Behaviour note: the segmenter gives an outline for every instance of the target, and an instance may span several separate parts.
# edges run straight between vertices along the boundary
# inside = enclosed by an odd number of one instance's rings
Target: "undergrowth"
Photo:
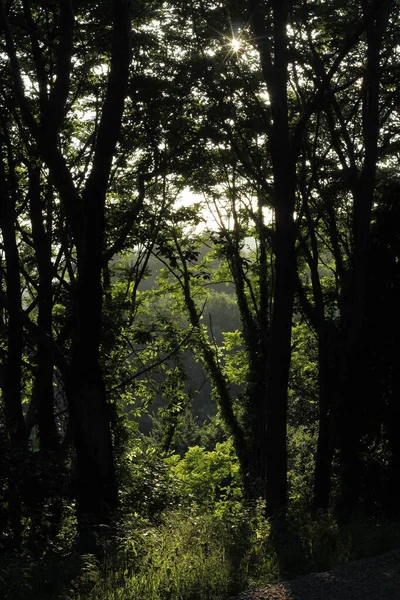
[[[332,513],[324,512],[311,515],[305,495],[299,494],[291,503],[287,521],[284,526],[277,521],[271,523],[265,516],[265,507],[262,501],[251,504],[244,502],[238,476],[237,461],[229,441],[216,445],[212,452],[197,447],[191,448],[183,459],[173,457],[161,463],[154,453],[136,449],[132,464],[121,488],[121,507],[114,529],[98,539],[102,549],[102,559],[76,552],[76,524],[73,506],[65,504],[61,528],[55,538],[41,547],[33,545],[29,530],[30,524],[26,522],[26,543],[17,551],[3,553],[0,557],[0,599],[12,600],[223,600],[249,587],[257,587],[310,572],[327,570],[338,564],[381,553],[400,546],[400,524],[356,515],[345,525],[341,525]]]

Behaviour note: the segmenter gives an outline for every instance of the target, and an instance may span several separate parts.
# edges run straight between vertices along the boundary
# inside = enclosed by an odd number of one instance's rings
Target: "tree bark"
[[[113,34],[111,54],[111,68],[96,143],[92,169],[82,195],[83,212],[76,244],[78,263],[78,273],[75,306],[76,327],[73,336],[73,344],[71,361],[67,375],[67,394],[78,462],[78,493],[79,503],[78,514],[81,533],[85,533],[86,526],[109,524],[117,502],[117,494],[110,424],[110,414],[106,399],[105,386],[99,360],[102,324],[102,277],[105,218],[105,199],[113,156],[120,131],[129,74],[130,56],[130,17],[128,4],[122,0],[113,0]]]
[[[44,224],[44,216],[42,210],[40,172],[40,168],[30,167],[29,176],[30,183],[29,188],[30,214],[33,242],[36,256],[39,279],[38,296],[38,326],[46,335],[49,341],[53,341],[52,328],[52,278],[53,272],[51,260],[51,232],[46,232]],[[59,438],[54,413],[53,378],[54,361],[50,344],[39,340],[37,349],[36,360],[37,365],[33,389],[32,402],[38,427],[40,450],[55,451],[59,446]]]
[[[2,386],[6,431],[10,451],[9,460],[10,477],[8,483],[8,515],[13,537],[13,542],[17,547],[21,540],[22,527],[21,518],[20,475],[26,447],[26,435],[22,404],[22,391],[21,386],[23,343],[23,326],[12,311],[8,311],[7,328],[7,357],[3,377]],[[0,148],[0,226],[3,242],[6,268],[5,279],[8,302],[17,309],[22,310],[20,271],[19,266],[19,256],[16,237],[16,182],[14,176],[11,149],[7,143],[7,160],[8,174],[6,168],[2,148]],[[7,133],[3,132],[0,143],[4,144],[4,137]]]
[[[335,421],[334,416],[334,383],[333,370],[331,362],[332,350],[331,346],[334,342],[333,338],[328,336],[326,331],[318,331],[318,359],[319,371],[318,375],[319,381],[319,422],[317,446],[315,461],[313,504],[313,510],[324,509],[329,509],[330,500],[332,467],[332,463],[335,449],[334,438]]]
[[[362,340],[365,315],[367,282],[370,247],[371,211],[374,197],[378,150],[379,124],[380,53],[384,31],[389,17],[389,9],[378,14],[375,22],[370,22],[366,28],[367,48],[367,57],[363,85],[363,133],[365,154],[357,191],[354,198],[353,219],[353,244],[352,263],[345,298],[342,330],[344,346],[339,377],[340,391],[338,422],[340,426],[339,435],[341,466],[341,509],[349,513],[357,504],[360,493],[360,477],[361,473],[360,456],[360,417],[361,405],[358,391],[359,379],[362,375]],[[366,15],[370,7],[370,1],[363,0],[363,10]]]
[[[287,80],[288,76],[288,43],[287,36],[288,14],[288,2],[276,1],[272,3],[274,61],[271,65],[270,58],[263,48],[262,57],[263,71],[271,102],[272,126],[270,137],[270,147],[274,182],[275,234],[275,285],[274,289],[270,341],[268,352],[268,380],[266,404],[266,492],[267,514],[272,515],[278,512],[285,512],[287,500],[287,418],[289,374],[291,355],[291,343],[292,321],[296,276],[296,255],[295,251],[296,229],[294,223],[295,189],[295,172],[296,158],[293,154],[289,128]]]
[[[276,245],[274,301],[271,328],[271,339],[269,351],[267,399],[266,416],[266,489],[267,514],[270,515],[285,510],[287,501],[287,423],[288,387],[291,352],[291,339],[293,306],[296,275],[295,234],[292,211],[286,211],[276,217]]]

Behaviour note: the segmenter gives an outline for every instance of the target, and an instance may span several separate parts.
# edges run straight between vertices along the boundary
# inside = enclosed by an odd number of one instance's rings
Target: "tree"
[[[294,3],[248,1],[244,4],[229,3],[228,7],[218,7],[211,3],[193,3],[186,15],[191,19],[194,37],[193,46],[197,40],[196,85],[195,105],[198,111],[199,132],[206,141],[206,147],[192,152],[191,159],[202,157],[202,172],[191,177],[194,188],[212,197],[212,185],[218,186],[229,175],[231,183],[239,174],[253,190],[252,210],[261,249],[266,242],[265,206],[274,212],[269,242],[273,249],[273,269],[269,274],[264,264],[261,270],[268,285],[258,288],[260,295],[272,297],[271,312],[267,318],[265,310],[261,311],[257,325],[263,339],[257,348],[264,346],[258,357],[263,366],[262,399],[253,397],[254,414],[260,414],[256,406],[261,406],[262,418],[254,417],[258,424],[263,421],[266,429],[261,453],[264,457],[258,463],[264,463],[268,511],[273,514],[286,506],[286,452],[287,394],[290,364],[293,305],[297,279],[296,247],[299,229],[305,216],[306,207],[299,191],[311,133],[317,122],[315,116],[327,100],[331,89],[339,79],[348,57],[359,42],[366,28],[372,27],[386,5],[384,1],[365,6],[362,20],[353,12],[344,17],[349,25],[356,18],[356,26],[349,26],[343,38],[321,35],[322,43],[331,53],[321,76],[322,59],[313,40],[330,24],[328,13],[317,4],[305,10]],[[209,160],[213,155],[222,156],[222,176]],[[325,24],[317,28],[315,20],[322,15]],[[239,292],[241,274],[237,269],[235,277]],[[244,194],[230,185],[229,194]],[[208,168],[208,178],[204,174],[204,165]],[[232,244],[225,247],[232,253]],[[256,439],[263,437],[254,433]]]
[[[381,101],[379,63],[388,56],[382,48],[383,36],[389,17],[389,7],[382,6],[374,13],[375,5],[363,4],[366,41],[355,46],[351,54],[353,59],[348,71],[348,79],[336,90],[330,87],[330,95],[321,106],[315,121],[315,139],[308,152],[308,162],[313,167],[309,176],[303,175],[302,189],[303,205],[306,222],[305,232],[300,235],[300,252],[304,254],[311,274],[313,304],[309,304],[307,293],[299,281],[299,294],[302,307],[318,334],[320,394],[319,434],[316,461],[314,502],[315,508],[327,508],[329,501],[332,459],[335,451],[335,439],[340,438],[342,470],[342,500],[345,505],[354,505],[359,493],[360,449],[359,442],[363,435],[362,408],[358,401],[365,357],[362,340],[364,336],[367,271],[370,252],[370,229],[377,163],[379,134],[382,125],[379,105]],[[326,79],[326,69],[309,30],[309,36],[316,73],[321,83]],[[328,266],[335,279],[335,285],[326,286],[321,275],[322,264]],[[359,77],[363,77],[363,86],[354,85]],[[325,142],[320,151],[318,142],[323,137]]]
[[[49,171],[53,183],[60,197],[76,252],[77,272],[74,300],[74,319],[72,352],[67,374],[66,388],[71,422],[78,463],[78,517],[82,529],[86,520],[92,518],[95,524],[107,523],[116,504],[116,487],[111,442],[110,425],[103,379],[99,363],[99,351],[101,332],[102,295],[101,278],[103,259],[105,199],[115,148],[120,132],[125,97],[127,93],[130,59],[130,12],[126,3],[116,0],[112,5],[113,34],[110,43],[110,68],[107,85],[94,145],[91,169],[81,193],[75,185],[73,171],[62,151],[62,132],[70,89],[72,67],[77,58],[74,54],[74,26],[83,27],[85,10],[75,19],[71,2],[60,2],[59,10],[45,9],[45,18],[39,9],[24,2],[22,15],[17,8],[1,5],[1,20],[11,72],[13,93],[23,124],[29,135],[29,145],[33,144]],[[29,34],[33,60],[30,66],[37,73],[39,91],[37,113],[33,112],[32,100],[25,91],[17,41],[14,36],[12,22],[17,18],[21,19]],[[48,33],[46,17],[51,19],[58,39],[47,39],[52,50],[43,51],[42,40]],[[37,210],[36,190],[31,188],[31,212]],[[38,219],[33,220],[34,236],[40,235]],[[45,253],[44,239],[38,244]],[[46,302],[43,288],[40,300]]]

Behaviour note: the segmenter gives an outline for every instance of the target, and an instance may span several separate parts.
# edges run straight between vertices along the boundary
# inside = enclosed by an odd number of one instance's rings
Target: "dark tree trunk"
[[[111,69],[95,149],[93,166],[82,195],[81,223],[75,223],[75,239],[78,261],[78,273],[75,306],[76,323],[73,338],[72,358],[67,376],[67,393],[71,423],[77,453],[78,473],[78,521],[83,540],[88,525],[90,536],[93,532],[93,525],[110,524],[117,501],[117,495],[110,422],[110,412],[107,404],[104,381],[99,359],[102,323],[102,262],[105,221],[105,199],[113,155],[120,132],[130,64],[130,18],[128,5],[121,0],[113,0],[113,31]]]
[[[90,534],[94,526],[110,524],[113,512],[116,506],[116,486],[109,417],[104,384],[100,367],[93,358],[87,355],[81,344],[76,344],[67,379],[67,391],[70,414],[70,419],[77,455],[78,477],[77,497],[78,505],[78,524],[82,535]]]
[[[288,387],[291,352],[291,340],[293,305],[296,276],[295,233],[292,211],[286,211],[281,215],[276,214],[276,246],[274,303],[272,316],[271,333],[271,341],[269,351],[267,399],[266,416],[266,491],[267,513],[271,515],[285,509],[287,500],[287,423]]]
[[[268,89],[271,105],[271,130],[269,134],[269,149],[271,154],[274,182],[275,238],[275,264],[273,305],[268,349],[266,407],[266,490],[267,512],[271,515],[285,510],[287,499],[287,444],[286,439],[289,372],[291,355],[291,342],[292,320],[296,275],[296,255],[295,251],[296,229],[294,225],[295,183],[295,170],[296,158],[294,154],[289,130],[287,85],[288,71],[288,44],[287,35],[288,13],[288,2],[278,0],[271,2],[273,23],[272,33],[267,25],[265,6],[258,0],[250,0],[249,5],[253,30],[257,40],[263,76]]]
[[[329,356],[331,352],[328,346],[329,340],[319,333],[319,421],[318,436],[315,463],[313,505],[314,510],[329,508],[331,487],[332,463],[335,449],[334,436],[334,429],[335,425],[333,400],[334,396],[332,369],[330,362]]]
[[[109,524],[116,505],[116,485],[113,458],[109,412],[106,400],[105,387],[99,361],[102,308],[102,287],[101,282],[104,221],[104,198],[86,193],[83,199],[85,210],[83,229],[83,236],[78,246],[78,273],[75,306],[75,326],[71,362],[68,370],[66,387],[69,407],[71,424],[77,454],[78,474],[78,519],[82,530],[88,525]]]
[[[30,199],[30,215],[32,227],[32,233],[39,277],[38,298],[38,325],[51,342],[52,338],[52,274],[51,251],[51,231],[45,232],[44,217],[42,210],[40,172],[39,168],[31,168],[29,173],[30,183],[29,193]],[[50,343],[38,342],[36,361],[37,366],[33,390],[32,402],[38,427],[40,450],[53,451],[59,448],[59,438],[54,413],[53,378],[54,365]]]
[[[400,394],[400,374],[398,364],[392,365],[392,376],[390,379],[390,388],[386,416],[386,427],[387,435],[391,452],[391,457],[389,465],[388,480],[384,501],[386,513],[391,518],[398,518],[400,514],[400,438],[399,434],[400,412],[400,404],[399,400]]]
[[[3,390],[3,398],[7,430],[10,441],[17,446],[25,442],[25,428],[21,398],[21,370],[23,346],[23,330],[22,325],[15,317],[13,313],[9,313],[7,328],[7,359],[4,373]],[[11,192],[10,187],[11,182],[6,177],[3,159],[0,155],[0,226],[2,233],[5,257],[6,271],[5,278],[8,302],[17,309],[21,309],[21,288],[19,262],[19,257],[15,233],[16,225],[15,198]],[[9,164],[9,170],[13,166]]]
[[[7,356],[3,374],[2,389],[6,431],[10,452],[8,496],[8,514],[13,537],[13,543],[18,546],[21,536],[21,523],[20,472],[24,457],[24,452],[26,444],[26,435],[22,404],[22,381],[23,329],[22,325],[13,312],[9,312],[7,327]],[[19,257],[16,239],[16,210],[15,201],[16,184],[14,180],[12,158],[8,147],[8,178],[5,167],[4,158],[0,153],[0,227],[2,235],[6,267],[5,280],[7,292],[7,299],[12,307],[20,310],[22,308]]]
[[[383,33],[387,24],[389,13],[387,8],[376,17],[376,22],[370,22],[366,28],[367,46],[367,60],[363,85],[363,132],[365,151],[363,166],[354,199],[353,226],[353,259],[345,294],[345,303],[342,330],[344,344],[339,377],[340,388],[338,401],[339,411],[338,416],[341,469],[341,509],[345,512],[351,512],[357,505],[360,493],[360,440],[361,434],[360,425],[361,407],[359,389],[359,383],[362,376],[362,342],[365,317],[367,282],[370,247],[371,212],[375,190],[376,170],[378,155],[379,120],[380,52]],[[368,12],[370,1],[363,1],[364,14]]]
[[[287,85],[288,53],[287,26],[288,20],[288,2],[275,1],[273,5],[274,37],[274,64],[272,73],[268,74],[273,128],[270,139],[275,195],[275,282],[269,353],[266,418],[266,491],[267,513],[271,515],[279,511],[285,511],[287,500],[287,418],[289,371],[290,367],[292,322],[295,287],[297,273],[295,248],[296,230],[294,223],[295,191],[296,171],[289,130]]]
[[[242,332],[249,368],[246,389],[243,395],[243,433],[246,447],[247,493],[249,499],[255,500],[265,495],[266,460],[265,451],[266,411],[265,403],[267,376],[267,360],[269,325],[266,243],[264,231],[260,231],[259,238],[260,242],[260,270],[258,292],[258,304],[255,296],[253,288],[244,271],[240,248],[240,236],[235,206],[233,206],[235,226],[232,236],[227,232],[225,237],[229,247],[228,251],[229,263],[235,287],[242,328]],[[262,229],[262,209],[260,205],[260,230]]]
[[[31,403],[26,420],[28,429],[37,424],[40,451],[32,459],[32,466],[37,469],[36,480],[33,475],[31,485],[35,486],[35,494],[26,485],[27,503],[31,505],[30,543],[34,549],[41,543],[45,543],[48,535],[43,530],[43,510],[47,501],[47,522],[51,522],[51,534],[53,538],[59,531],[62,509],[61,493],[64,468],[62,463],[60,443],[54,411],[54,400],[53,387],[54,367],[52,321],[53,298],[52,289],[53,266],[51,260],[51,222],[47,213],[47,232],[45,226],[44,205],[46,204],[49,211],[52,198],[46,198],[41,180],[41,167],[29,165],[29,205],[32,235],[38,273],[37,305],[38,313],[37,325],[42,333],[43,338],[37,341],[36,362]],[[46,193],[52,195],[52,190],[49,186]]]
[[[324,297],[321,285],[319,270],[319,251],[314,224],[310,212],[307,199],[305,199],[303,204],[308,226],[308,230],[311,243],[311,252],[302,238],[301,240],[310,270],[315,305],[313,309],[302,292],[301,294],[305,311],[318,337],[318,368],[319,402],[318,436],[315,463],[313,503],[313,510],[329,508],[331,482],[332,462],[335,448],[334,441],[335,413],[333,401],[334,395],[333,358],[335,353],[336,335],[334,326],[326,319]]]

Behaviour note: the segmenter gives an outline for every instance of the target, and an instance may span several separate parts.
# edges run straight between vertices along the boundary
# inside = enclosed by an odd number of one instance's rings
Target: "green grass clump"
[[[266,552],[267,531],[262,532],[260,526],[261,516],[250,515],[249,511],[221,516],[210,513],[201,515],[192,510],[176,510],[165,514],[162,524],[139,531],[134,531],[121,542],[119,550],[105,559],[103,569],[105,576],[101,577],[100,572],[89,560],[74,583],[67,597],[72,600],[117,600],[222,600],[244,588],[259,581],[262,569],[264,575],[268,571],[268,581],[274,580],[275,557]]]

